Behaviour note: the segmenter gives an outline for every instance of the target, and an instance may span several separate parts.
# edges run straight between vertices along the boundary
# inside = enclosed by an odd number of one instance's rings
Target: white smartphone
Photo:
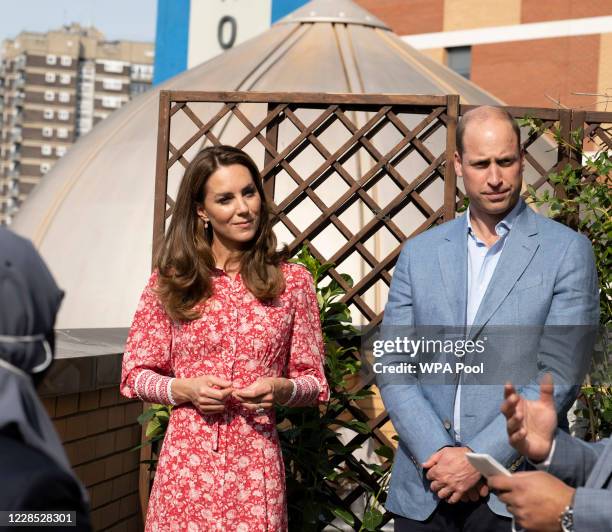
[[[507,476],[511,476],[511,472],[507,469],[491,456],[483,453],[471,453],[467,452],[466,456],[471,465],[486,478],[501,474]],[[524,528],[517,527],[513,517],[512,522],[512,532],[523,532]]]
[[[486,478],[501,474],[507,476],[511,476],[511,473],[502,465],[490,455],[482,453],[473,453],[467,452],[466,456],[471,465]]]

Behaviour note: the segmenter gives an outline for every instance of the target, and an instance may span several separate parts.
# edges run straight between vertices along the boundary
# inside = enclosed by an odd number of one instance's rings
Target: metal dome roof
[[[122,327],[129,325],[150,268],[158,104],[159,89],[226,91],[271,91],[433,94],[461,94],[463,104],[499,104],[497,100],[475,85],[407,45],[381,22],[349,0],[315,0],[277,23],[264,33],[156,87],[127,104],[78,141],[45,177],[23,205],[12,226],[17,232],[32,239],[67,295],[58,318],[57,328]]]

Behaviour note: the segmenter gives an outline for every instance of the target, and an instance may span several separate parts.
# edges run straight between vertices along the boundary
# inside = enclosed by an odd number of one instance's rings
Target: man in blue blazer
[[[457,129],[457,149],[454,162],[457,175],[462,179],[471,204],[466,215],[425,232],[407,241],[396,264],[382,328],[432,326],[467,327],[471,339],[478,339],[487,326],[532,326],[541,327],[591,325],[598,324],[598,284],[592,248],[588,239],[558,223],[537,214],[520,199],[523,162],[518,125],[507,112],[494,107],[479,107],[465,114]],[[489,492],[479,473],[466,461],[465,452],[488,453],[513,470],[520,455],[507,442],[505,419],[500,413],[502,383],[486,386],[466,385],[462,374],[452,386],[425,385],[420,376],[405,374],[401,382],[377,375],[382,398],[400,438],[386,507],[395,514],[395,531],[481,531],[510,530],[511,522],[504,505]],[[573,350],[556,344],[555,336],[533,352],[535,372],[552,371],[566,383],[576,384],[571,375],[575,364]],[[574,399],[576,386],[559,386],[554,397],[558,413],[563,416]],[[536,378],[520,390],[528,397],[538,397]],[[504,359],[513,357],[512,340],[502,354]]]
[[[572,532],[612,532],[612,440],[608,439],[595,443],[587,443],[558,430],[553,395],[553,382],[549,379],[541,384],[540,399],[528,400],[518,395],[511,384],[506,385],[504,402],[501,409],[506,418],[509,441],[516,450],[531,461],[539,471],[517,473],[510,477],[499,475],[488,479],[489,486],[497,492],[515,518],[517,525],[529,530],[542,530]]]

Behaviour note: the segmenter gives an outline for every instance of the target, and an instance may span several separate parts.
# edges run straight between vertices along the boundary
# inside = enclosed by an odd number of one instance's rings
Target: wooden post
[[[166,207],[166,203],[168,172],[167,163],[168,159],[170,135],[170,95],[169,91],[160,91],[158,129],[155,182],[154,207],[153,232],[152,263],[152,269],[154,266],[154,258],[163,241],[165,233]]]
[[[444,213],[443,218],[445,222],[454,219],[456,212],[456,187],[457,183],[454,165],[454,154],[456,150],[456,133],[459,111],[459,95],[447,95],[447,117],[448,119],[446,127],[447,134],[446,141],[444,188]]]
[[[151,270],[155,267],[154,261],[156,254],[163,242],[165,231],[167,184],[167,165],[169,149],[170,125],[170,91],[161,91],[159,102],[158,134],[156,160],[153,228],[153,241],[151,263]],[[151,476],[148,463],[141,463],[139,475],[139,496],[143,525],[145,520],[148,505]],[[152,448],[150,444],[140,449],[140,461],[150,460],[152,456]],[[141,441],[146,440],[146,425],[143,425],[141,433]],[[150,407],[150,403],[143,403],[143,412]]]
[[[571,164],[572,154],[571,146],[573,145],[571,136],[572,124],[572,111],[569,109],[559,109],[559,141],[556,171],[560,172],[569,164]],[[559,185],[555,185],[554,190],[555,197],[562,198],[566,197],[565,191],[563,187]]]
[[[276,116],[268,125],[266,128],[266,139],[273,148],[278,152],[278,141],[279,125],[281,120],[279,116]],[[262,176],[262,178],[268,177],[266,178],[263,184],[267,200],[270,206],[276,205],[274,200],[275,182],[276,170],[272,169],[270,176]],[[276,154],[270,153],[266,149],[265,153],[263,166],[264,168],[274,159]],[[267,114],[271,113],[277,105],[270,101],[267,105]]]

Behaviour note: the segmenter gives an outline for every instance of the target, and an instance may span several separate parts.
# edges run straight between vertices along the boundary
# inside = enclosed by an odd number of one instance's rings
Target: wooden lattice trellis
[[[375,327],[383,317],[379,299],[371,295],[373,290],[387,289],[403,242],[408,238],[435,225],[453,218],[465,198],[454,172],[455,132],[458,118],[473,106],[460,106],[458,95],[437,96],[266,93],[161,91],[160,98],[153,239],[154,253],[162,241],[168,217],[172,214],[174,202],[169,191],[169,174],[179,164],[180,174],[195,152],[205,145],[229,144],[257,153],[267,196],[280,225],[284,227],[290,251],[295,253],[304,243],[318,260],[336,264],[327,273],[347,291],[344,300],[367,328]],[[522,140],[526,155],[525,180],[536,189],[549,186],[547,176],[552,171],[577,162],[568,146],[575,141],[572,131],[582,127],[584,138],[592,136],[612,149],[612,141],[601,124],[612,122],[612,113],[588,113],[562,109],[506,108],[516,118],[530,116],[548,126],[558,125],[564,144],[559,147],[540,133],[529,134]],[[390,444],[389,437],[382,429],[389,421],[385,411],[372,415],[360,404],[351,404],[343,414],[367,423],[373,431],[370,435],[357,434],[351,443],[365,443],[370,438],[379,443]],[[361,266],[352,288],[342,277],[344,262],[356,253]],[[365,491],[357,484],[343,497],[346,504],[356,501]],[[353,468],[365,484],[374,482],[356,460],[347,466]],[[322,193],[326,181],[333,178],[342,190],[337,194]],[[231,121],[241,127],[241,133],[227,140]],[[174,138],[174,123],[182,119],[183,136]],[[310,166],[302,164],[305,155],[315,160]],[[380,195],[383,180],[387,191],[394,190],[392,194]],[[364,378],[359,386],[372,386],[372,379]],[[307,203],[309,208],[306,220],[300,207]],[[385,246],[375,242],[384,233]],[[354,223],[354,212],[359,212],[359,223]],[[184,134],[185,123],[189,124],[190,134]],[[279,194],[281,176],[285,192]],[[410,216],[402,215],[409,206]]]

